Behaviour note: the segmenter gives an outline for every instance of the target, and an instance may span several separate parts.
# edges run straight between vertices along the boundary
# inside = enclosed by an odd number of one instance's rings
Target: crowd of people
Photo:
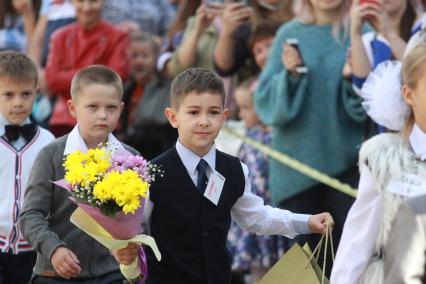
[[[426,191],[426,0],[255,0],[251,1],[183,0],[5,0],[0,8],[0,177],[4,194],[0,202],[0,284],[49,283],[124,283],[117,264],[128,264],[136,257],[138,247],[133,245],[110,252],[70,223],[69,217],[75,207],[66,193],[49,182],[64,177],[63,156],[79,149],[84,151],[110,141],[119,141],[127,149],[165,167],[165,177],[152,184],[145,206],[145,226],[157,242],[164,259],[159,263],[147,248],[148,283],[258,283],[263,276],[295,242],[314,248],[330,223],[337,256],[334,264],[328,263],[324,272],[333,284],[362,283],[425,283],[426,251],[424,196]],[[227,120],[241,120],[247,136],[357,189],[356,199],[319,182],[271,158],[244,142],[234,158],[214,142]],[[226,179],[217,206],[207,202],[200,180],[214,178],[218,172]]]

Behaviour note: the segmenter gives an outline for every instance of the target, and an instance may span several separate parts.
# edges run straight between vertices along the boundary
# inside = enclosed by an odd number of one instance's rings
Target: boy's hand
[[[51,258],[51,262],[57,274],[63,278],[68,279],[79,276],[81,270],[80,263],[76,255],[72,251],[65,247],[60,247],[56,249]]]
[[[129,265],[136,259],[138,252],[138,245],[134,243],[129,243],[127,247],[125,248],[120,249],[116,250],[112,250],[112,254],[118,262],[125,265]]]
[[[327,233],[327,222],[329,226],[333,226],[334,225],[334,221],[332,217],[329,213],[325,212],[326,213],[321,213],[316,215],[312,215],[309,219],[308,224],[309,228],[312,233],[319,233],[323,235]]]

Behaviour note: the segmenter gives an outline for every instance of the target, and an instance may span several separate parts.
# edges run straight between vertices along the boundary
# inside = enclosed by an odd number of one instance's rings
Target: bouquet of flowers
[[[149,236],[140,234],[144,203],[151,182],[155,181],[156,177],[161,177],[164,173],[159,167],[148,162],[140,156],[136,156],[123,149],[111,150],[104,146],[96,149],[89,149],[86,154],[78,150],[66,156],[64,162],[65,178],[54,183],[68,190],[72,194],[72,199],[78,206],[71,218],[71,222],[104,245],[109,249],[117,249],[126,247],[130,242],[149,245],[159,261],[161,256],[153,238]],[[139,257],[130,265],[120,265],[120,269],[125,277],[130,280],[140,276],[145,280],[147,276],[146,258],[142,247],[139,247]]]

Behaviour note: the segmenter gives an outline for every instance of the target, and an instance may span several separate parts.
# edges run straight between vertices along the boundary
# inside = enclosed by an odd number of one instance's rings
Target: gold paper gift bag
[[[261,284],[329,284],[329,280],[324,275],[316,260],[321,250],[324,237],[326,242],[324,254],[326,255],[328,241],[330,240],[333,259],[334,261],[334,255],[332,241],[328,236],[332,234],[329,228],[329,234],[322,237],[316,249],[312,252],[306,243],[303,248],[298,244],[296,242],[281,258],[265,275],[259,282]],[[312,256],[316,253],[318,253],[315,258]]]
[[[299,244],[295,243],[267,273],[261,280],[259,284],[321,284],[322,273],[314,257],[310,260],[312,254],[307,244],[302,248]],[[325,279],[324,283],[329,283],[328,279]]]

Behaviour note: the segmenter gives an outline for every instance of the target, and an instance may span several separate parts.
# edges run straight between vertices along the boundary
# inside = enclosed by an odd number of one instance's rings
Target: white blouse
[[[347,284],[358,283],[362,274],[374,252],[374,247],[380,227],[380,218],[383,202],[383,194],[376,190],[375,185],[375,180],[369,169],[366,165],[360,165],[360,172],[361,175],[358,190],[357,198],[350,210],[347,217],[333,267],[330,282],[332,284]],[[426,160],[426,133],[420,129],[419,125],[414,125],[413,129],[408,140],[415,154],[422,160]]]

